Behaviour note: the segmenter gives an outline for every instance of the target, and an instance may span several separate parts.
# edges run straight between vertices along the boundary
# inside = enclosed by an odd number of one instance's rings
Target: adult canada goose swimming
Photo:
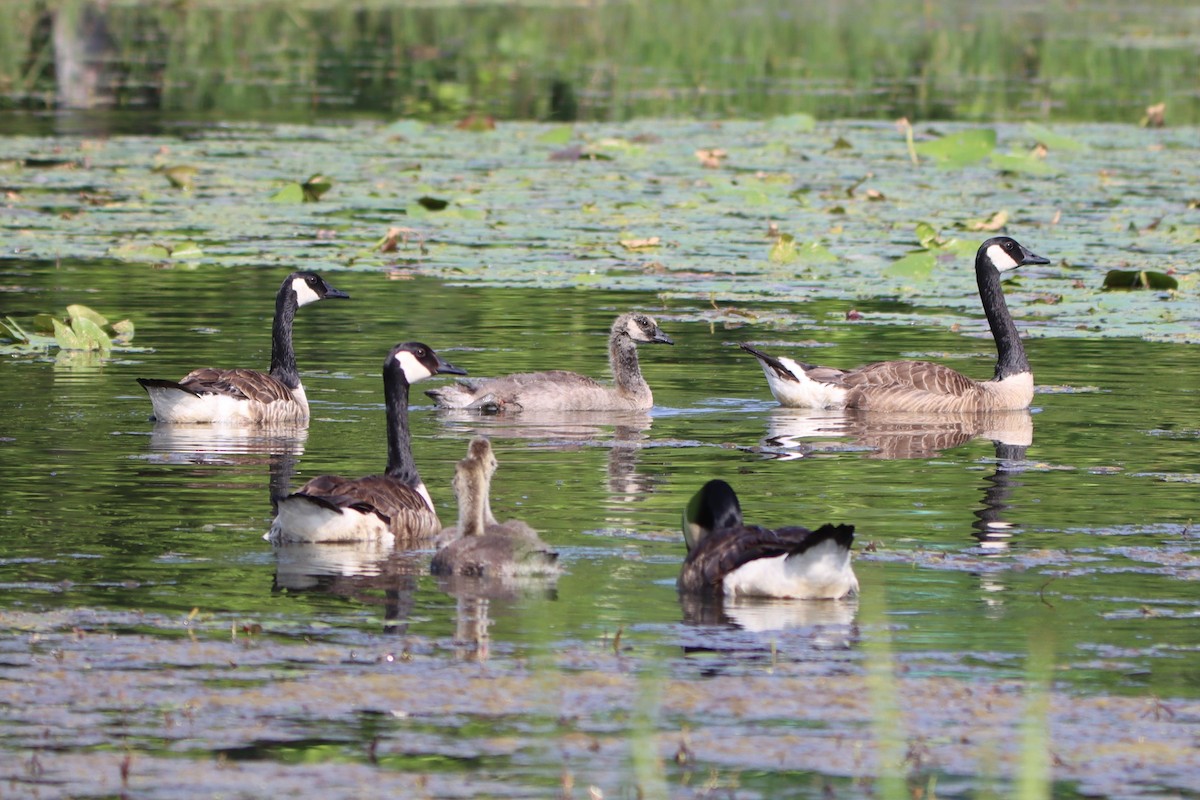
[[[316,273],[299,271],[291,274],[283,282],[276,297],[276,309],[272,327],[272,358],[269,374],[249,369],[226,369],[204,368],[194,370],[177,382],[160,379],[137,378],[149,395],[157,421],[170,423],[224,423],[247,424],[304,423],[309,419],[309,407],[297,368],[292,339],[293,319],[298,308],[323,299],[349,298],[348,294],[333,287]]]
[[[708,593],[730,597],[747,596],[802,599],[839,599],[856,592],[860,586],[849,561],[854,527],[849,525],[824,525],[814,531],[801,527],[784,527],[773,530],[744,524],[737,496],[725,480],[710,480],[688,503],[683,516],[683,532],[688,551],[677,584],[679,591],[689,593]]]
[[[1027,264],[1048,264],[1049,260],[1033,253],[1014,240],[1004,236],[988,239],[978,248],[975,265],[979,293],[999,355],[993,379],[978,382],[948,367],[925,361],[885,361],[847,370],[802,363],[789,358],[771,356],[744,343],[740,346],[759,360],[773,395],[783,406],[815,408],[854,408],[879,411],[952,412],[1026,409],[1034,394],[1033,376],[1016,326],[1006,304],[1000,282],[1000,274]]]
[[[458,462],[453,483],[459,509],[458,526],[445,530],[439,539],[449,539],[432,558],[431,571],[434,575],[453,575],[498,578],[539,575],[549,576],[558,574],[557,553],[551,550],[526,523],[516,520],[500,523],[492,516],[489,499],[491,478],[497,465],[489,440],[478,436],[470,444],[467,457]]]
[[[411,542],[433,536],[442,528],[428,492],[413,462],[408,417],[409,385],[439,374],[466,374],[464,370],[449,364],[425,344],[409,342],[394,346],[384,363],[383,376],[387,422],[388,456],[385,474],[352,479],[331,475],[314,477],[298,490],[278,502],[277,513],[267,537],[274,542],[338,542],[372,540]]]
[[[508,410],[545,411],[583,411],[646,410],[654,406],[652,393],[641,372],[637,352],[637,343],[674,344],[673,340],[660,330],[654,319],[644,314],[627,313],[617,317],[612,326],[609,341],[609,360],[614,379],[613,386],[602,384],[586,376],[562,370],[528,373],[518,373],[500,377],[463,380],[449,386],[426,391],[440,407],[495,412]]]

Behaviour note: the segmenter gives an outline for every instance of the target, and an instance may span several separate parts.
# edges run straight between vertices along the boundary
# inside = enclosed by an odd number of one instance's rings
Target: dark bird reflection
[[[1028,410],[939,414],[917,413],[882,413],[854,409],[820,410],[779,408],[772,411],[768,423],[768,432],[759,446],[764,454],[783,460],[802,458],[814,453],[854,449],[870,450],[866,457],[885,459],[921,458],[933,456],[978,438],[990,439],[1002,444],[1026,447],[1032,443],[1033,429],[1032,416]]]
[[[268,467],[271,509],[274,514],[276,498],[287,492],[290,479],[303,452],[308,435],[308,427],[292,426],[269,426],[247,427],[212,425],[177,425],[157,423],[150,433],[151,460],[169,464],[214,465],[230,465],[242,467],[259,467],[265,463]]]
[[[982,547],[991,550],[1002,550],[1007,548],[1012,537],[1019,532],[1018,526],[1005,518],[1011,506],[1010,499],[1015,490],[1024,485],[1019,478],[1026,467],[1026,445],[997,442],[995,444],[995,467],[992,473],[984,478],[983,507],[974,512],[976,520],[971,524],[975,531],[974,535]]]

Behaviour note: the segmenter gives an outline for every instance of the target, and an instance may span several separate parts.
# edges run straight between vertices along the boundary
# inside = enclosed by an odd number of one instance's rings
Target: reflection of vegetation
[[[102,10],[103,37],[79,31],[78,47],[111,47],[97,94],[123,105],[253,116],[355,110],[435,118],[476,112],[505,118],[608,119],[661,115],[762,116],[804,111],[824,117],[991,119],[1019,116],[1137,120],[1152,100],[1167,100],[1173,124],[1200,118],[1193,40],[1183,35],[1192,3],[1182,0],[1155,4],[1153,17],[1133,3],[1128,18],[1108,5],[1076,4],[1021,13],[1005,5],[981,9],[971,2],[805,4],[776,0],[749,5],[731,0],[528,5],[503,3],[390,5],[372,2],[249,2],[211,0],[199,3],[110,3]],[[41,107],[55,98],[62,57],[45,0],[11,0],[0,36],[0,88],[10,105]],[[94,24],[96,14],[79,14],[80,0],[57,4],[81,24]],[[80,54],[94,66],[98,54]]]

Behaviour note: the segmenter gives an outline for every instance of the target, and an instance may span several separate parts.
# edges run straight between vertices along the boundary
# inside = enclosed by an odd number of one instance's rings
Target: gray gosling
[[[446,529],[438,540],[443,543],[431,561],[431,572],[435,575],[449,576],[453,575],[500,579],[530,576],[553,576],[559,574],[558,554],[550,549],[525,522],[514,520],[499,524],[492,515],[490,507],[490,482],[497,465],[488,439],[477,436],[470,444],[467,456],[457,463],[453,483],[459,509],[457,527]]]
[[[442,408],[467,409],[493,413],[505,411],[586,411],[647,410],[653,407],[653,395],[641,372],[637,350],[638,343],[674,344],[673,340],[661,331],[653,318],[641,313],[627,313],[617,317],[612,326],[609,341],[609,363],[615,380],[610,386],[576,373],[562,370],[512,374],[501,377],[461,380],[454,384],[425,392]]]

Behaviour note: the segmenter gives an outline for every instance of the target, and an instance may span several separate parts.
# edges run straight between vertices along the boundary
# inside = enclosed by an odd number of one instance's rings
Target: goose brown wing
[[[688,591],[719,591],[724,578],[740,567],[754,560],[802,553],[827,539],[833,538],[846,548],[852,543],[854,526],[826,524],[814,531],[801,527],[786,527],[775,530],[754,526],[744,526],[725,530],[707,536],[689,553],[679,579],[679,588]]]
[[[957,371],[939,364],[925,361],[887,361],[867,365],[844,373],[834,382],[849,389],[868,389],[873,392],[879,389],[896,388],[902,390],[914,390],[931,394],[961,396],[969,394],[978,390],[978,383]]]
[[[265,404],[280,401],[289,401],[293,399],[292,392],[285,384],[268,374],[250,369],[230,369],[202,368],[192,371],[179,382],[180,387],[195,394],[218,394]]]
[[[429,508],[425,498],[413,487],[384,475],[375,475],[351,479],[333,475],[322,475],[311,479],[295,493],[315,499],[320,498],[325,504],[345,508],[354,508],[361,511],[372,511],[391,521],[404,512],[415,513],[427,513]]]

